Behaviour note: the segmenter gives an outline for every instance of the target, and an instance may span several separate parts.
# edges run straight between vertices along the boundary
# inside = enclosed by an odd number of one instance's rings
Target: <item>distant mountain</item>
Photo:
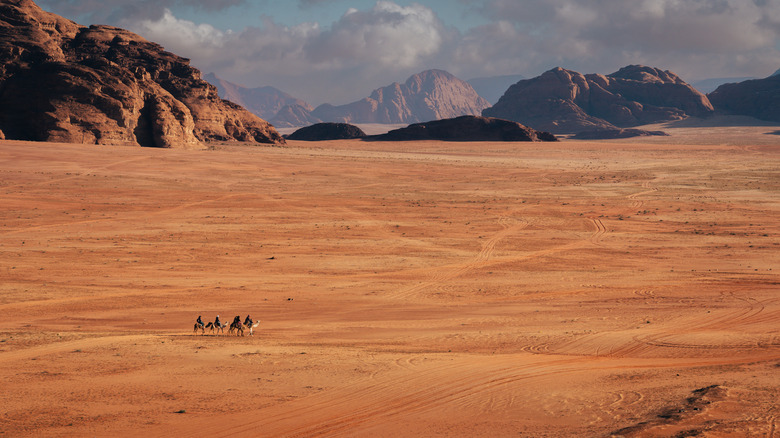
[[[495,104],[509,87],[513,84],[525,78],[521,75],[502,75],[504,76],[483,77],[471,79],[467,81],[475,90],[479,95],[487,100],[492,104]]]
[[[275,127],[281,128],[306,126],[319,123],[323,121],[311,115],[311,107],[294,104],[282,107],[274,117],[269,120]]]
[[[780,69],[777,70],[777,71],[773,73],[770,77],[775,76],[780,76]]]
[[[217,87],[220,97],[240,105],[264,119],[269,120],[273,118],[282,108],[288,105],[297,105],[307,109],[309,112],[313,109],[309,104],[286,93],[274,87],[268,86],[253,88],[249,88],[232,83],[219,77],[213,73],[209,73],[203,78]]]
[[[520,81],[509,88],[496,105],[483,111],[483,116],[502,118],[515,121],[534,128],[560,134],[621,127],[628,127],[651,123],[683,119],[689,116],[707,116],[714,111],[707,97],[682,80],[673,73],[650,67],[631,65],[609,75],[591,74],[586,75],[557,67],[535,78]]]
[[[717,110],[724,113],[749,116],[763,120],[780,122],[780,74],[776,74],[764,79],[749,80],[738,83],[723,84],[707,96]]]
[[[369,97],[349,104],[338,106],[327,104],[321,105],[311,112],[312,116],[323,121],[351,123],[382,123],[386,124],[411,123],[449,118],[465,115],[478,115],[484,109],[490,106],[489,102],[478,95],[471,85],[442,70],[428,70],[412,76],[403,84],[395,83],[376,90]]]
[[[166,51],[160,46],[124,29],[108,26],[84,26],[40,9],[32,0],[2,0],[0,6],[0,133],[6,139],[93,144],[124,145],[181,148],[200,148],[203,141],[238,141],[272,143],[284,143],[284,139],[268,123],[237,105],[219,98],[216,88],[200,78],[202,73],[189,65],[189,60]]]
[[[692,86],[702,93],[707,94],[715,90],[721,85],[728,83],[736,83],[741,82],[747,80],[756,79],[753,77],[733,77],[731,78],[714,78],[699,80],[691,83]]]

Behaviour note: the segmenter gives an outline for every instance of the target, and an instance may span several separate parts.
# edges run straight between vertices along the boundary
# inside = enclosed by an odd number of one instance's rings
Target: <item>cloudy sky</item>
[[[326,102],[340,105],[366,96],[375,88],[404,80],[410,75],[431,68],[444,69],[463,79],[485,76],[520,74],[530,78],[556,66],[588,73],[611,73],[628,64],[643,64],[670,70],[688,81],[722,77],[766,77],[780,68],[780,0],[423,0],[413,1],[339,0],[93,0],[37,0],[41,7],[83,24],[108,24],[127,28],[181,56],[191,58],[194,67],[248,87],[275,86],[314,105]]]

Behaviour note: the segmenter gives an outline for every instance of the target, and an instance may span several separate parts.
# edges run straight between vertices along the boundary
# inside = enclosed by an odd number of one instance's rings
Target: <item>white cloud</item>
[[[193,65],[205,72],[214,71],[226,79],[252,86],[273,85],[314,103],[347,101],[364,97],[373,89],[391,82],[405,79],[406,75],[425,69],[426,64],[439,54],[445,39],[446,30],[432,9],[416,4],[403,6],[387,1],[380,1],[370,10],[349,9],[338,21],[324,29],[316,23],[304,23],[294,26],[284,26],[276,23],[269,17],[265,17],[259,25],[232,32],[223,32],[209,25],[178,19],[168,9],[158,20],[143,20],[127,24],[128,28],[164,46],[167,50],[192,59]]]
[[[444,68],[464,79],[478,76],[520,73],[530,77],[557,66],[589,73],[610,73],[625,65],[640,63],[674,71],[687,80],[718,76],[766,76],[780,67],[780,0],[585,0],[460,0],[460,4],[470,4],[470,10],[484,17],[483,24],[462,32],[446,26],[432,9],[421,4],[401,5],[391,1],[379,1],[367,9],[348,8],[333,24],[303,23],[292,26],[281,25],[265,16],[256,25],[230,32],[178,18],[168,9],[154,19],[128,19],[119,23],[166,47],[170,51],[192,59],[194,66],[206,72],[212,71],[229,80],[251,86],[273,85],[313,103],[343,103],[363,97],[374,89],[428,68]],[[300,0],[303,4],[325,4],[330,0]],[[164,4],[191,0],[160,0]]]
[[[136,23],[129,23],[133,31],[142,35],[149,40],[157,42],[163,42],[167,50],[175,52],[182,51],[193,52],[197,49],[204,50],[211,52],[223,46],[226,40],[232,36],[232,32],[223,32],[208,24],[197,24],[192,21],[177,19],[169,9],[165,9],[161,18],[157,20],[142,20]]]

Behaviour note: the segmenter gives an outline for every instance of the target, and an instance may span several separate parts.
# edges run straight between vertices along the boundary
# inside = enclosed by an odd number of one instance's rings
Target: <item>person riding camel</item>
[[[200,328],[204,327],[204,324],[201,318],[201,315],[199,315],[196,322],[198,326],[202,327]]]
[[[251,319],[250,315],[247,315],[246,319],[245,319],[243,324],[246,326],[251,326],[253,324],[253,320]]]
[[[221,326],[221,324],[220,320],[219,315],[217,315],[215,320],[214,322],[214,326]]]

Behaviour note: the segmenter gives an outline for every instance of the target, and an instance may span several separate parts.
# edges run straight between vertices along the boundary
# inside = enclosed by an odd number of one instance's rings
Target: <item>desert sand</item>
[[[335,142],[291,142],[285,147],[221,145],[202,151],[1,141],[0,154],[0,436],[377,436],[558,437],[581,436],[779,436],[780,304],[780,126],[709,127],[682,125],[664,128],[671,136],[632,140],[552,143]],[[211,322],[218,313],[224,322],[249,314],[260,323],[253,336],[192,333],[197,316]]]

